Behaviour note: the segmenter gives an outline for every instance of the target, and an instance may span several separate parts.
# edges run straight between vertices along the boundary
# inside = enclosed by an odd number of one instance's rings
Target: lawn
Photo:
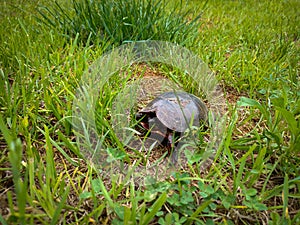
[[[0,223],[5,224],[276,224],[300,224],[300,53],[300,19],[299,0],[273,1],[244,0],[184,1],[173,0],[167,3],[159,1],[83,0],[50,2],[43,0],[1,0],[0,6]],[[131,101],[139,98],[136,93],[147,93],[149,98],[170,88],[183,90],[200,97],[212,112],[215,108],[220,114],[220,120],[214,120],[210,116],[208,128],[202,131],[193,127],[188,131],[194,134],[184,147],[186,160],[173,169],[159,162],[168,152],[162,147],[146,146],[147,151],[139,151],[129,146],[127,139],[134,133],[135,120],[123,123],[149,100]],[[148,60],[124,60],[128,55],[114,55],[121,49],[123,54],[128,46],[141,46],[151,43],[141,54],[146,54]],[[159,165],[159,179],[155,180],[151,168],[157,161]],[[216,88],[222,99],[218,102],[210,87]],[[137,173],[144,181],[133,179]],[[125,127],[126,133],[119,133]],[[146,176],[141,170],[146,168]]]

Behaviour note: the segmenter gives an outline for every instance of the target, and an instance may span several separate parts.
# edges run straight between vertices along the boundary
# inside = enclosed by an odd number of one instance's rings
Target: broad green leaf
[[[257,202],[255,203],[254,203],[253,207],[254,205],[254,209],[261,211],[268,210],[268,208],[265,204]]]
[[[245,195],[253,197],[254,196],[257,194],[257,190],[253,188],[249,188],[251,189],[247,189],[245,192]]]
[[[293,135],[298,136],[300,132],[300,128],[298,126],[297,120],[296,120],[294,115],[290,112],[283,108],[277,107],[276,106],[276,110],[280,111],[285,120],[287,121],[289,130],[291,130],[292,134]]]

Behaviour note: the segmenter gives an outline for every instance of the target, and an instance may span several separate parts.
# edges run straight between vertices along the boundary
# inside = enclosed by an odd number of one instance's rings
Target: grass
[[[299,52],[299,2],[295,0],[281,1],[194,1],[184,4],[175,0],[168,4],[152,1],[85,1],[49,3],[42,0],[24,1],[1,1],[0,24],[0,114],[0,223],[5,224],[213,224],[300,224],[299,200],[300,178],[300,128],[299,115],[300,111]],[[72,105],[77,87],[84,71],[106,51],[127,42],[142,39],[162,40],[175,42],[192,50],[202,58],[215,73],[224,91],[228,105],[228,119],[223,141],[216,153],[214,161],[207,171],[202,171],[192,166],[175,172],[166,180],[139,188],[127,177],[121,179],[115,174],[108,180],[103,178],[98,170],[91,166],[77,146],[72,127]],[[100,109],[97,122],[102,143],[113,157],[134,158],[143,162],[143,156],[126,152],[110,125],[110,110],[112,102],[121,87],[128,84],[117,76],[113,76],[99,99]],[[193,82],[186,78],[184,73],[166,65],[153,64],[149,74],[163,74],[179,84],[187,91],[197,94]],[[125,151],[125,157],[119,154],[120,150]],[[111,3],[116,11],[109,11]]]

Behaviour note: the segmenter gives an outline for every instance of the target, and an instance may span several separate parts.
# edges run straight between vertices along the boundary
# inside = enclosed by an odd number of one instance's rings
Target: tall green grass
[[[199,27],[199,20],[201,13],[200,9],[198,12],[199,15],[188,21],[191,11],[186,9],[183,2],[179,2],[170,6],[164,1],[158,1],[154,0],[146,1],[138,1],[134,0],[126,1],[116,0],[118,1],[111,0],[95,1],[83,0],[81,1],[73,1],[71,5],[65,6],[63,4],[56,2],[53,7],[41,7],[39,11],[41,16],[41,21],[49,26],[59,30],[65,36],[69,38],[74,38],[78,33],[81,40],[85,42],[88,38],[93,43],[95,39],[108,41],[115,45],[119,45],[123,43],[138,40],[162,40],[174,42],[187,46],[192,46],[197,39],[197,30]]]

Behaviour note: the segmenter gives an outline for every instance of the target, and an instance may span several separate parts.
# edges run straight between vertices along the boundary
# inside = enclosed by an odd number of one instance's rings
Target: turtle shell
[[[192,120],[194,126],[198,126],[201,120],[205,121],[207,117],[207,109],[204,103],[200,99],[193,95],[185,92],[167,92],[160,95],[150,102],[146,107],[139,111],[139,114],[151,115],[155,114],[155,115],[162,124],[171,130],[178,132],[184,132],[189,126]]]

